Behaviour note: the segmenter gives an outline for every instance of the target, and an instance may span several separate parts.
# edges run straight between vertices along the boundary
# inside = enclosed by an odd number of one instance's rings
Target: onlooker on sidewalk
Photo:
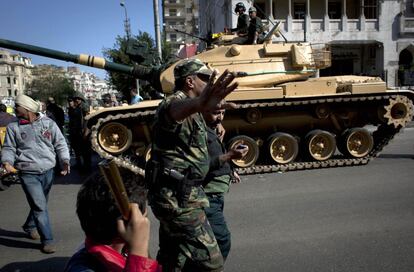
[[[86,234],[85,246],[75,253],[69,261],[64,271],[69,272],[117,271],[132,271],[136,272],[157,271],[161,272],[161,268],[156,261],[148,258],[148,249],[149,241],[150,223],[146,215],[146,192],[142,178],[127,170],[123,170],[121,173],[130,202],[132,202],[130,219],[127,223],[120,218],[121,214],[109,189],[102,175],[96,174],[87,180],[82,186],[78,194],[77,201],[77,212],[82,228]]]
[[[76,158],[76,167],[81,171],[88,172],[91,168],[91,158],[92,152],[90,142],[87,135],[85,133],[86,127],[84,118],[88,113],[87,107],[85,99],[82,94],[78,94],[72,98],[68,99],[70,106],[68,110],[69,118],[69,137],[71,148],[74,150]]]
[[[67,145],[61,132],[54,121],[47,117],[38,115],[40,104],[28,96],[24,95],[18,95],[15,101],[15,112],[20,121],[8,124],[5,142],[2,151],[1,161],[7,172],[13,172],[13,165],[19,172],[20,177],[23,189],[30,207],[30,211],[26,221],[23,226],[23,230],[33,239],[41,239],[43,253],[52,253],[56,251],[49,219],[48,211],[47,207],[48,195],[53,183],[54,175],[53,169],[56,164],[56,153],[62,168],[61,174],[66,176],[70,171],[70,166],[69,162],[70,158]]]
[[[56,104],[54,99],[53,97],[49,97],[47,102],[46,105],[47,113],[48,117],[49,117],[55,121],[62,133],[63,133],[64,119],[64,113],[63,109]],[[48,115],[51,114],[51,116]]]
[[[7,106],[3,104],[0,104],[0,151],[1,149],[2,144],[3,146],[6,130],[7,125],[12,122],[17,121],[17,118],[7,113]]]
[[[130,105],[133,105],[138,103],[144,99],[138,94],[138,92],[136,88],[132,88],[134,89],[131,89],[130,93],[131,97]]]

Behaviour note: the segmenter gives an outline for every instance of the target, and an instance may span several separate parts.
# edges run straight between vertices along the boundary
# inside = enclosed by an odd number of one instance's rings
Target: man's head
[[[245,6],[242,2],[238,2],[235,7],[235,10],[234,10],[236,14],[242,14],[246,11],[246,7]]]
[[[255,18],[257,14],[257,11],[255,7],[251,7],[250,9],[249,7],[249,14],[250,18]]]
[[[196,96],[200,95],[206,84],[209,80],[211,75],[212,75],[213,71],[206,66],[203,62],[197,59],[185,59],[174,68],[175,86],[176,90],[182,90],[190,94]]]
[[[49,97],[47,101],[48,104],[54,104],[55,103],[55,99],[53,97]]]
[[[207,111],[203,112],[203,116],[206,123],[208,127],[209,127],[212,129],[216,129],[219,124],[221,124],[224,118],[225,110],[223,109],[219,109],[217,110],[211,111]]]
[[[21,94],[16,97],[15,102],[15,112],[17,117],[22,118],[28,120],[30,116],[34,116],[41,110],[41,106],[40,103],[32,99],[31,97]]]
[[[81,102],[85,102],[85,98],[83,94],[79,92],[76,92],[74,96],[73,97],[74,104],[75,106],[79,106],[83,103]]]
[[[69,107],[74,108],[75,106],[74,102],[74,98],[72,97],[68,97],[67,101],[69,106]]]
[[[85,181],[80,190],[77,197],[77,207],[76,211],[80,221],[82,229],[87,237],[96,243],[109,245],[118,237],[117,224],[117,219],[120,219],[121,214],[103,176],[99,173],[95,173]],[[119,169],[124,182],[125,188],[127,192],[130,202],[138,204],[143,215],[146,209],[146,197],[147,193],[144,187],[144,182],[141,176],[137,175],[126,169]]]
[[[138,93],[136,88],[134,88],[130,90],[130,95],[132,96],[136,96]]]
[[[0,104],[0,112],[7,112],[7,106],[3,104]]]

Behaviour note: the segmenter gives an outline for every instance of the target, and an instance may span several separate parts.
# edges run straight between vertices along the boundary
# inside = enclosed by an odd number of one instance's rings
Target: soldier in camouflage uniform
[[[208,201],[201,185],[208,171],[209,165],[209,157],[207,147],[206,125],[200,112],[206,109],[211,109],[221,108],[227,105],[223,99],[236,88],[237,84],[230,84],[234,78],[234,74],[226,71],[214,82],[216,74],[206,67],[201,61],[194,59],[188,59],[177,65],[174,70],[176,92],[164,100],[158,108],[153,127],[153,142],[151,160],[147,165],[146,174],[150,185],[149,200],[153,213],[160,221],[160,228],[159,233],[160,247],[157,258],[163,267],[163,271],[223,271],[223,259],[210,225],[207,220],[203,208],[209,205]]]

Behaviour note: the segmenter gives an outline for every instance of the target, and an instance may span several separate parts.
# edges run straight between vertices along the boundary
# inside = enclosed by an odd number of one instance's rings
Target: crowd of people
[[[69,261],[65,271],[162,271],[184,271],[222,271],[231,246],[230,232],[224,217],[224,195],[229,189],[229,183],[241,181],[229,164],[228,160],[241,158],[249,151],[245,146],[226,151],[222,141],[225,131],[221,124],[226,109],[234,106],[230,103],[225,102],[224,98],[236,88],[237,84],[232,82],[234,75],[225,70],[216,81],[216,74],[198,59],[189,59],[182,62],[174,68],[176,92],[162,102],[157,111],[152,132],[153,142],[152,158],[147,164],[146,187],[142,186],[144,179],[125,170],[121,171],[131,201],[140,205],[131,205],[129,220],[119,220],[120,214],[108,187],[97,173],[85,181],[78,195],[77,213],[86,237],[84,245]],[[24,193],[31,209],[22,227],[28,238],[40,241],[42,253],[54,253],[56,249],[47,206],[48,197],[55,175],[54,171],[57,165],[61,175],[68,175],[71,170],[69,149],[62,131],[62,111],[52,98],[47,101],[47,114],[40,114],[42,105],[28,96],[19,94],[15,101],[16,120],[10,115],[1,155],[2,166],[8,171],[18,171]],[[90,149],[84,117],[88,113],[83,96],[68,97],[69,131],[69,142],[73,149],[78,169],[91,173]],[[147,198],[154,214],[160,222],[160,246],[156,261],[148,258],[149,228],[146,205]],[[166,136],[172,141],[164,141]]]
[[[152,127],[152,148],[151,159],[147,162],[145,179],[125,169],[120,169],[131,204],[129,218],[122,218],[114,197],[101,174],[95,173],[84,182],[78,194],[76,211],[86,238],[81,249],[74,254],[65,268],[67,272],[90,271],[223,271],[231,246],[231,235],[224,216],[224,198],[229,189],[230,183],[240,183],[240,178],[230,165],[229,160],[244,158],[248,151],[247,146],[239,145],[227,151],[223,143],[225,130],[222,124],[226,109],[235,108],[234,104],[225,101],[225,97],[238,87],[233,81],[236,75],[225,70],[217,79],[217,71],[213,71],[198,59],[186,59],[174,67],[175,92],[163,100],[158,107]],[[7,126],[4,142],[1,151],[1,162],[7,172],[18,171],[21,182],[30,210],[22,229],[30,239],[40,240],[42,253],[54,253],[56,249],[48,211],[48,196],[56,174],[67,175],[71,170],[70,150],[64,135],[65,114],[52,97],[46,103],[46,114],[41,114],[41,104],[28,96],[19,94],[15,101],[16,119],[4,112],[4,107],[0,106],[0,126]],[[88,114],[85,98],[80,95],[68,98],[68,141],[74,152],[77,170],[91,174],[91,148],[84,117]],[[230,30],[246,36],[246,41],[257,43],[260,26],[255,21],[256,16],[254,8],[249,9],[250,22],[244,14],[245,6],[239,3],[236,7],[239,19],[237,28]],[[147,217],[147,200],[155,217],[160,221],[159,238],[159,249],[156,260],[149,258],[148,253],[150,221]],[[139,103],[142,99],[135,90],[131,90],[131,104]],[[116,103],[116,98],[110,101]]]

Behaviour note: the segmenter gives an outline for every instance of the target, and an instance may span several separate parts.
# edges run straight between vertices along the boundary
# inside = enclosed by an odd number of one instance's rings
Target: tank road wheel
[[[400,126],[405,127],[407,123],[411,121],[413,117],[413,102],[408,98],[404,96],[398,96],[394,99],[389,99],[389,104],[386,106],[384,106],[385,112],[384,117],[388,125],[392,125],[396,128]]]
[[[321,161],[329,159],[334,153],[336,149],[336,141],[334,136],[329,132],[321,130],[313,130],[307,134],[305,138],[306,149],[310,157],[316,160]]]
[[[276,163],[283,164],[289,163],[295,160],[298,154],[299,148],[297,139],[291,135],[286,133],[282,133],[278,132],[273,134],[269,138],[268,145],[268,149],[271,157]]]
[[[236,160],[232,160],[232,162],[235,166],[243,168],[249,167],[254,165],[257,160],[259,156],[259,148],[256,142],[251,138],[247,136],[242,135],[232,138],[229,142],[229,148],[227,149],[231,149],[241,144],[246,145],[248,146],[249,150],[247,154],[242,159]]]
[[[368,130],[361,128],[353,128],[346,131],[342,134],[340,138],[340,142],[338,146],[340,152],[346,156],[349,156],[357,158],[365,157],[372,150],[374,142],[372,136]]]
[[[120,154],[129,148],[131,144],[132,140],[132,134],[130,130],[124,125],[120,123],[116,122],[111,122],[106,124],[102,127],[98,133],[98,143],[105,151],[114,155]]]

